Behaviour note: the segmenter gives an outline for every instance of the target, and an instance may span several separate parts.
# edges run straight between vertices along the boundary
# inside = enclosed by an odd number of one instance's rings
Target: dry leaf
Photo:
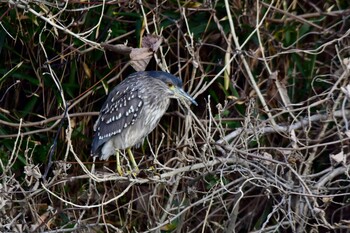
[[[286,86],[284,82],[279,81],[278,76],[277,78],[278,74],[279,73],[275,72],[270,75],[274,77],[272,78],[274,81],[278,91],[281,99],[283,103],[284,107],[290,107],[291,103]]]
[[[129,55],[131,61],[130,62],[131,66],[137,71],[144,71],[146,68],[153,55],[159,48],[162,42],[162,38],[160,36],[152,35],[148,35],[142,38],[142,42],[141,44],[142,48],[135,48],[129,47],[124,44],[121,44],[113,45],[105,43],[101,43],[101,46],[106,49],[117,53],[122,54]]]
[[[133,68],[137,71],[144,71],[152,57],[153,53],[152,51],[151,53],[149,48],[135,48],[131,50],[130,57],[131,61],[130,63]]]
[[[343,163],[345,165],[346,160],[346,156],[344,154],[342,150],[341,152],[338,152],[340,153],[334,155],[332,154],[331,153],[330,157],[336,164]]]
[[[127,45],[121,44],[113,45],[105,43],[101,43],[101,46],[106,49],[111,51],[114,52],[121,54],[130,54],[133,48],[131,47],[125,46]]]
[[[144,37],[143,37],[141,45],[142,45],[142,48],[148,48],[152,50],[150,51],[156,52],[160,46],[162,42],[162,38],[160,36],[154,35],[148,35]]]
[[[83,68],[87,78],[91,78],[92,74],[90,69],[86,63],[84,61],[83,63]]]
[[[142,44],[142,48],[133,48],[130,54],[131,64],[132,67],[137,71],[144,71],[146,68],[153,55],[158,49],[162,42],[162,38],[158,36],[154,35],[148,35],[144,37],[143,36],[141,46]]]

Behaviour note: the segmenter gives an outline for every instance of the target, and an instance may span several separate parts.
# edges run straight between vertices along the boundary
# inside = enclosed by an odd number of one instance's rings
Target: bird
[[[93,129],[95,133],[92,141],[91,150],[91,155],[97,157],[101,160],[108,160],[111,155],[116,155],[116,169],[120,176],[124,174],[121,167],[119,155],[121,150],[126,150],[134,172],[138,173],[139,169],[131,150],[132,147],[139,147],[147,136],[153,131],[168,108],[171,99],[177,99],[181,102],[191,103],[198,106],[197,101],[182,89],[182,81],[177,77],[169,73],[161,71],[140,71],[130,75],[119,84],[110,92],[99,113],[98,118],[95,123]]]

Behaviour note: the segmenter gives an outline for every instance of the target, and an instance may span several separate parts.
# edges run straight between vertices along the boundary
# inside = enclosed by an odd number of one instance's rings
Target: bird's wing
[[[123,132],[123,130],[129,126],[134,124],[138,117],[141,110],[143,106],[143,102],[138,89],[137,90],[136,80],[129,79],[115,87],[109,95],[100,112],[99,117],[94,126],[95,134],[92,145],[92,154],[96,154],[99,148],[113,136],[117,135]]]

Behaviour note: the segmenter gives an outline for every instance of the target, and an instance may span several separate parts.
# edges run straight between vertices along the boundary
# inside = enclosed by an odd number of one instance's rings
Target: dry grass
[[[142,5],[135,1],[68,2],[1,1],[0,21],[2,27],[0,56],[3,62],[0,67],[0,167],[2,171],[0,189],[0,232],[347,232],[350,224],[349,139],[350,96],[349,73],[349,5],[344,1],[310,2],[288,1],[267,3],[224,0],[216,2],[143,1]],[[142,148],[134,151],[142,171],[137,177],[116,175],[113,158],[107,163],[95,161],[89,155],[93,124],[107,89],[113,86],[132,72],[127,55],[104,50],[102,45],[127,44],[131,49],[139,46],[141,37],[148,34],[158,35],[163,41],[146,70],[167,70],[183,79],[186,91],[196,98],[199,107],[178,106],[174,103],[155,131],[150,135]]]

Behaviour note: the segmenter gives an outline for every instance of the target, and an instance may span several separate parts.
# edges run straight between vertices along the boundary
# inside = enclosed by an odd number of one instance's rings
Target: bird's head
[[[156,78],[160,80],[165,84],[164,88],[167,88],[168,92],[171,96],[171,98],[180,99],[178,100],[184,101],[188,101],[192,103],[197,106],[198,106],[197,102],[187,93],[183,90],[182,85],[183,85],[181,80],[177,77],[171,74],[165,72],[159,71],[148,71],[149,76],[153,78]]]

